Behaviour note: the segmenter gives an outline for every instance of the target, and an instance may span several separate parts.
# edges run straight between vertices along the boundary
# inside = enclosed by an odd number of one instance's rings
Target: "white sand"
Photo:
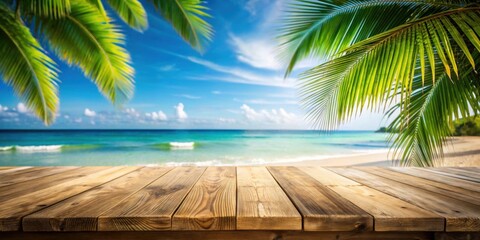
[[[447,144],[445,150],[445,158],[441,166],[480,166],[480,137],[456,137],[451,139]],[[306,165],[321,166],[394,166],[396,162],[392,161],[387,152],[383,153],[379,153],[335,158],[297,162],[273,164],[267,164],[270,165],[291,165],[302,166]]]

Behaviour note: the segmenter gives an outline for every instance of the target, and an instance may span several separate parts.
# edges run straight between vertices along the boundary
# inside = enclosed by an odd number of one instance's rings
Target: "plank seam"
[[[304,226],[304,218],[305,218],[303,214],[300,210],[299,208],[292,199],[289,194],[288,195],[286,191],[284,188],[278,181],[272,173],[269,166],[268,166],[264,168],[266,168],[266,169],[269,173],[280,188],[283,192],[285,194],[296,209],[297,211],[300,215],[302,219],[301,224],[301,231],[305,231]]]
[[[133,192],[127,196],[118,201],[117,203],[99,214],[96,218],[96,222],[95,231],[100,231],[98,230],[99,224],[99,220],[100,216],[114,207],[121,203],[126,199],[127,199],[133,195],[151,184],[155,181],[157,180],[173,169],[172,167],[163,167],[170,170],[165,172],[153,180],[147,183],[147,184],[140,188],[136,191]],[[136,170],[135,171],[138,171],[144,168],[146,167],[144,167]],[[129,173],[128,174],[135,172],[134,171]]]
[[[83,193],[92,189],[99,186],[103,185],[112,181],[118,178],[122,177],[135,171],[143,168],[145,167],[140,167],[136,169],[135,169],[117,177],[110,180],[91,187],[92,188],[87,189],[84,191],[78,193],[71,196],[58,201],[30,213],[21,217],[20,218],[20,222],[19,231],[22,231],[23,233],[23,224],[24,218],[28,216],[36,213],[49,207],[64,201]]]
[[[176,214],[181,206],[182,206],[186,198],[190,193],[193,188],[198,182],[205,173],[208,168],[211,168],[209,167],[205,167],[202,173],[193,184],[192,183],[190,187],[188,190],[184,195],[182,199],[178,205],[175,210],[170,217],[170,231],[172,231],[173,225],[173,219]],[[196,166],[195,168],[197,168]]]

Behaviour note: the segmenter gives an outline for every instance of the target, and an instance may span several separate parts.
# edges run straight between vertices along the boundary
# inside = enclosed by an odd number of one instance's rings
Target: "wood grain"
[[[445,218],[409,203],[369,187],[363,186],[330,186],[330,188],[362,209],[370,214],[374,217],[374,231],[444,231]]]
[[[480,183],[480,171],[476,172],[453,168],[424,168],[424,170],[448,176],[461,179],[478,183]]]
[[[237,193],[238,197],[237,204],[237,230],[302,230],[302,218],[293,204],[265,167],[237,167]]]
[[[366,172],[369,168],[364,168],[365,171],[360,170],[363,168],[329,168],[330,170],[356,181],[380,191],[418,206],[424,209],[438,214],[446,219],[446,231],[480,231],[480,207],[476,205],[453,198],[402,183],[402,179],[392,180],[385,178]]]
[[[47,176],[37,179],[27,181],[3,187],[0,188],[0,202],[2,202],[28,194],[66,182],[74,179],[84,177],[90,174],[104,170],[111,167],[80,167],[82,168],[77,168],[73,171],[68,171],[53,175]]]
[[[321,167],[309,166],[299,166],[301,167],[296,167],[306,173],[313,178],[319,182],[323,185],[328,186],[357,186],[361,185],[361,184],[352,180],[335,173],[326,169]]]
[[[150,183],[168,172],[172,168],[153,168],[149,167],[142,168],[127,174],[116,179],[53,205],[23,218],[23,231],[97,231],[97,219],[102,213],[116,205],[121,201]]]
[[[294,167],[267,167],[273,176],[293,202],[302,215],[304,230],[309,231],[348,231],[369,230],[373,229],[373,217],[330,189],[320,183],[300,170]]]
[[[0,188],[6,186],[31,180],[40,178],[46,176],[52,175],[60,173],[78,168],[79,167],[47,167],[45,168],[35,168],[35,170],[16,174],[14,176],[4,177],[5,181],[0,181]]]
[[[200,177],[205,170],[205,167],[177,167],[172,170],[158,179],[129,197],[101,215],[98,220],[98,231],[124,231],[171,230],[171,220],[174,213],[187,194]]]
[[[366,169],[361,169],[369,173],[393,180],[399,180],[405,184],[437,193],[460,200],[472,203],[480,206],[480,192],[471,191],[466,189],[460,188],[430,180],[406,174],[395,171],[389,169],[378,167],[374,167]]]
[[[361,185],[357,182],[351,180],[326,169],[317,167],[299,167],[302,171],[306,172],[322,184],[328,184],[328,187],[364,210],[374,217],[374,227],[375,231],[444,231],[445,218],[424,210],[416,206],[371,188]]]
[[[477,183],[456,178],[428,171],[423,170],[420,168],[404,168],[396,167],[390,169],[403,173],[427,179],[438,182],[444,184],[453,186],[465,189],[472,191],[480,192],[480,183]]]
[[[236,230],[236,222],[235,218],[236,212],[236,172],[234,167],[209,167],[191,190],[173,217],[172,222],[172,230]]]
[[[121,176],[140,168],[138,167],[111,167],[99,172],[95,173],[57,185],[12,199],[0,203],[0,231],[18,231],[20,228],[20,219],[24,216],[47,207],[60,201],[80,193]]]

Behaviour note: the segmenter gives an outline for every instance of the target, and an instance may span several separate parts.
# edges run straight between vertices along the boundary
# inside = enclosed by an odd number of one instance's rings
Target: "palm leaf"
[[[207,8],[202,0],[150,0],[154,5],[156,9],[173,27],[182,38],[194,48],[200,51],[203,51],[204,46],[207,41],[211,41],[213,35],[213,31],[211,25],[203,19],[211,16],[206,12]]]
[[[447,75],[452,78],[452,73],[459,74],[458,65],[454,56],[457,55],[468,58],[472,68],[475,64],[470,52],[465,46],[469,45],[477,47],[480,29],[471,23],[480,21],[480,8],[475,7],[471,8],[460,8],[428,16],[405,24],[357,43],[346,49],[341,57],[336,58],[309,71],[302,75],[301,91],[304,105],[309,112],[309,117],[314,120],[316,124],[328,129],[334,128],[366,109],[374,110],[387,105],[392,94],[400,92],[400,98],[408,98],[411,93],[415,67],[419,62],[423,80],[428,72],[432,75],[433,82],[437,75],[433,69],[427,71],[427,66],[436,66],[437,61],[441,62]],[[331,91],[322,94],[317,90],[330,87]],[[427,60],[418,61],[426,56]],[[332,101],[336,104],[326,104]]]
[[[57,19],[66,15],[70,12],[70,0],[17,0],[18,6],[20,11],[23,15],[30,16],[45,17],[56,18]]]
[[[394,148],[393,157],[401,160],[401,165],[428,166],[436,166],[441,165],[441,161],[443,154],[443,146],[447,138],[451,134],[450,127],[454,119],[472,116],[480,113],[480,105],[478,98],[480,91],[480,82],[478,82],[479,75],[474,73],[473,69],[469,67],[469,59],[463,58],[461,75],[460,79],[450,79],[445,71],[439,77],[434,85],[430,74],[424,80],[419,73],[416,76],[412,85],[415,90],[408,99],[408,103],[401,102],[388,111],[392,113],[400,109],[400,114],[395,118],[389,126],[389,128],[399,130],[397,134],[390,135],[390,140]],[[443,67],[439,61],[436,67],[437,71],[441,71]],[[479,55],[475,53],[477,61]]]
[[[71,13],[60,21],[45,19],[41,19],[40,29],[44,34],[54,52],[67,63],[79,66],[84,72],[98,87],[101,92],[110,100],[115,103],[120,103],[124,100],[129,99],[133,93],[133,77],[134,71],[130,64],[130,57],[128,53],[122,46],[124,43],[124,36],[115,25],[105,21],[101,12],[94,6],[90,4],[81,2],[72,2]]]
[[[464,5],[460,3],[446,3],[442,1],[395,0],[385,1],[372,0],[368,1],[360,1],[354,0],[346,1],[324,0],[320,1],[314,0],[297,0],[292,3],[280,29],[281,35],[279,35],[281,58],[288,61],[286,75],[290,74],[296,64],[301,60],[308,57],[317,57],[323,59],[328,59],[352,44],[395,27],[430,14],[439,12],[454,8],[458,8]]]
[[[122,20],[133,28],[137,30],[141,31],[145,30],[148,26],[148,24],[146,12],[139,0],[107,0],[109,4],[116,12]]]
[[[57,74],[54,61],[46,55],[40,45],[27,28],[20,23],[9,9],[0,3],[0,51],[3,55],[0,58],[0,72],[5,83],[12,86],[15,92],[25,101],[27,106],[41,119],[47,124],[51,124],[55,118],[58,104],[57,89]]]

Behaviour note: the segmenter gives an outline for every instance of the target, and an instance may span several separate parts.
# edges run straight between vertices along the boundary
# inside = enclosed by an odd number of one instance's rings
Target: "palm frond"
[[[130,55],[122,45],[124,45],[124,36],[114,24],[105,21],[101,13],[97,8],[90,4],[82,2],[72,2],[71,13],[60,21],[56,21],[48,19],[40,19],[40,30],[45,36],[54,52],[62,59],[69,63],[80,67],[89,78],[96,84],[101,92],[110,100],[115,103],[120,103],[124,100],[129,99],[133,94],[133,81],[134,70],[130,64]]]
[[[109,21],[107,14],[103,5],[102,0],[85,0],[85,2],[90,4],[98,9],[103,16],[106,21]]]
[[[280,28],[280,57],[288,63],[285,75],[289,75],[297,63],[306,57],[316,57],[326,60],[348,47],[352,44],[410,21],[435,13],[465,5],[460,3],[445,3],[445,1],[395,0],[379,1],[375,0],[363,1],[352,0],[346,1],[324,0],[298,0],[290,4],[288,12],[283,20],[284,24]]]
[[[2,55],[0,58],[0,72],[5,83],[13,87],[14,91],[25,101],[27,106],[46,124],[51,124],[54,120],[58,105],[57,86],[57,72],[54,61],[46,55],[36,39],[33,37],[28,28],[21,24],[7,7],[0,3],[0,51]]]
[[[200,0],[150,0],[154,5],[157,11],[172,25],[175,30],[186,42],[199,51],[203,51],[205,43],[212,40],[213,32],[211,25],[205,21],[205,18],[211,17],[206,11],[209,9],[204,5],[204,1]]]
[[[24,15],[28,16],[47,17],[53,18],[57,19],[66,15],[70,12],[70,0],[17,0],[18,5],[20,12]]]
[[[398,130],[398,133],[390,135],[390,140],[394,148],[393,157],[401,160],[400,164],[406,166],[440,166],[443,155],[443,146],[451,132],[450,127],[454,119],[472,116],[480,113],[480,102],[477,100],[480,95],[480,82],[478,82],[479,75],[474,72],[470,67],[467,59],[463,57],[464,61],[459,66],[463,67],[462,74],[458,80],[455,75],[454,79],[450,79],[445,71],[438,78],[434,84],[430,75],[423,79],[420,74],[416,74],[413,84],[414,91],[412,93],[407,102],[400,102],[390,109],[389,114],[399,110],[399,115],[395,118],[389,126],[389,128]],[[437,71],[441,71],[443,67],[439,61],[436,67]],[[474,54],[477,60],[479,55]],[[417,73],[420,71],[418,66]]]
[[[133,28],[139,31],[143,31],[148,27],[147,14],[140,1],[136,0],[107,0],[109,4],[122,20]]]
[[[473,23],[480,22],[480,8],[475,7],[471,8],[459,8],[431,15],[402,25],[357,43],[345,50],[341,56],[306,72],[302,77],[301,90],[304,105],[309,111],[309,117],[324,128],[331,129],[346,121],[356,114],[361,113],[363,109],[374,109],[388,104],[391,95],[400,92],[400,98],[408,98],[412,90],[412,84],[416,64],[420,64],[421,76],[425,81],[425,75],[430,71],[434,83],[438,73],[431,67],[427,70],[428,66],[435,66],[437,61],[441,62],[447,75],[451,77],[459,75],[458,64],[455,56],[457,52],[469,60],[470,68],[474,67],[475,63],[467,45],[475,46],[476,51],[480,51],[479,44],[480,28]],[[330,87],[331,91],[326,94],[317,92],[325,87]],[[332,101],[336,104],[327,104]]]

